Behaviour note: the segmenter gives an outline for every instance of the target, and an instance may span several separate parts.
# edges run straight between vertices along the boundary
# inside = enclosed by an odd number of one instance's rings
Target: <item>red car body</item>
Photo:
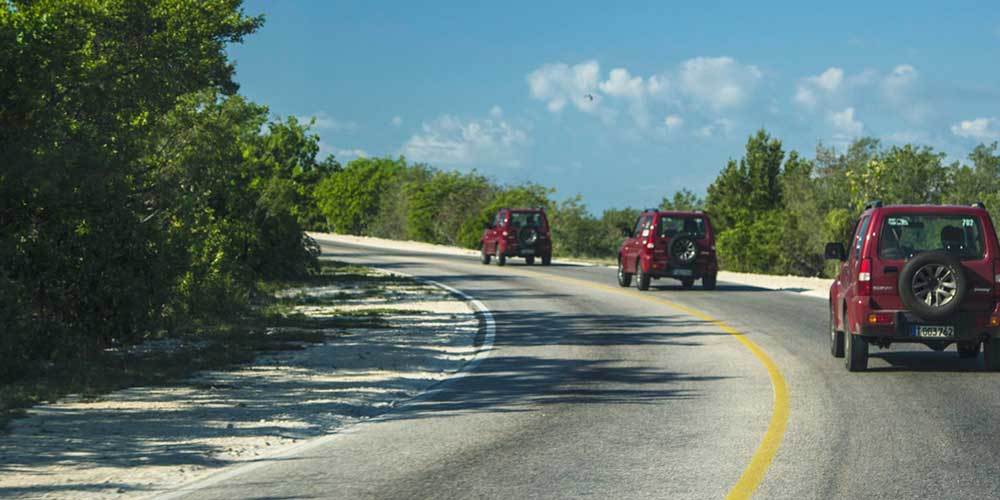
[[[849,249],[838,243],[827,244],[826,257],[841,260],[839,273],[829,292],[831,352],[835,357],[846,356],[849,371],[858,371],[867,368],[867,350],[869,343],[885,347],[897,342],[923,343],[935,350],[942,350],[952,343],[958,344],[960,354],[969,357],[978,354],[980,344],[987,344],[987,363],[1000,364],[994,354],[1000,354],[997,337],[1000,332],[1000,246],[988,212],[982,206],[888,205],[875,202],[864,211],[857,221]],[[921,254],[939,254],[941,274],[950,272],[946,264],[950,260],[958,269],[951,269],[962,276],[962,299],[949,305],[940,298],[950,293],[947,275],[929,285],[921,277],[922,269],[914,269]],[[907,248],[907,241],[919,238],[926,243],[919,249]],[[940,287],[945,295],[939,296],[932,292],[919,293],[931,286]],[[945,315],[934,312],[945,306],[951,306]]]
[[[633,276],[640,291],[648,289],[650,279],[671,278],[680,280],[685,287],[690,287],[699,278],[706,289],[714,289],[718,270],[713,227],[707,214],[700,211],[663,211],[650,209],[642,212],[632,228],[623,228],[624,240],[618,252],[618,281],[621,286],[629,286]]]
[[[498,265],[505,265],[507,257],[523,257],[528,265],[533,264],[536,258],[541,259],[542,266],[551,264],[552,248],[551,231],[543,208],[501,208],[492,221],[486,224],[481,241],[482,264],[489,264],[492,258],[496,257]]]

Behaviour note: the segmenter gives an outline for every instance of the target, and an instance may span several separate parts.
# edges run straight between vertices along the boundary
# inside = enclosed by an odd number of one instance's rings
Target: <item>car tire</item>
[[[525,256],[525,261],[526,265],[533,265],[535,260],[535,257],[533,256],[527,256],[526,258]]]
[[[983,347],[985,366],[988,371],[1000,371],[1000,338],[991,338],[983,343]]]
[[[502,253],[500,252],[499,247],[496,252],[496,257],[498,266],[505,266],[506,262],[506,256]]]
[[[637,289],[641,291],[645,291],[649,289],[651,279],[649,275],[642,270],[641,262],[637,261],[635,276]]]
[[[829,326],[830,336],[830,345],[831,355],[836,358],[843,358],[845,355],[845,336],[843,331],[838,331],[836,330],[834,314],[832,310],[830,312]]]
[[[959,357],[965,359],[978,357],[980,350],[980,346],[981,342],[977,341],[978,342],[966,343],[957,343],[957,350]]]
[[[481,260],[482,264],[486,265],[490,264],[491,260],[491,255],[486,251],[485,244],[484,244],[481,249]]]
[[[549,266],[551,263],[551,255],[543,255],[541,259],[541,264],[544,266]]]
[[[943,251],[935,251],[918,254],[907,262],[903,267],[899,275],[897,286],[900,298],[904,306],[920,318],[927,320],[944,320],[951,316],[959,309],[967,294],[969,282],[959,259],[953,255]],[[936,265],[939,269],[948,271],[954,291],[950,301],[940,306],[927,305],[914,289],[914,277],[925,268],[933,270]],[[924,282],[937,281],[933,278]],[[932,285],[936,290],[938,285]],[[932,291],[931,295],[937,295]]]
[[[716,286],[716,278],[717,278],[716,274],[711,274],[703,277],[702,280],[702,287],[706,290],[715,290]]]
[[[682,287],[685,289],[689,289],[693,287],[694,283],[694,279],[692,278],[687,278],[681,280]]]
[[[618,262],[617,279],[619,286],[624,287],[629,287],[631,283],[632,278],[632,274],[625,272],[623,264],[621,259],[619,258]]]
[[[859,335],[850,334],[849,328],[846,328],[845,337],[845,366],[849,372],[858,372],[867,370],[869,352],[869,346],[867,341]]]

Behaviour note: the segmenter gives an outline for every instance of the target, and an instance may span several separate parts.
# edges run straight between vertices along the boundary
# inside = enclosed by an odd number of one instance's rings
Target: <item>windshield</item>
[[[983,257],[984,248],[980,223],[977,217],[958,215],[908,215],[889,216],[883,226],[880,241],[880,257],[887,259],[905,259],[922,252],[935,251],[946,251],[954,254],[963,259],[978,259]]]
[[[684,233],[692,235],[696,238],[705,238],[705,225],[704,218],[696,216],[660,216],[659,235],[661,237],[673,238],[677,233]]]
[[[535,227],[540,228],[544,227],[542,215],[540,212],[512,212],[510,215],[510,227]]]

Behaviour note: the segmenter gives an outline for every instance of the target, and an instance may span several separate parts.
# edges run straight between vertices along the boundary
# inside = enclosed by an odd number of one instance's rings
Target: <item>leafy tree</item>
[[[238,89],[224,48],[256,30],[262,19],[245,17],[238,1],[123,0],[47,1],[0,0],[0,158],[0,211],[2,215],[0,281],[15,299],[2,303],[0,353],[0,380],[14,376],[27,358],[83,358],[108,345],[134,339],[160,322],[176,270],[166,232],[157,217],[149,177],[156,167],[142,162],[152,129],[183,95],[209,87],[229,94]]]
[[[602,244],[600,225],[600,221],[590,214],[580,195],[576,195],[557,204],[548,216],[552,230],[553,244],[553,252],[563,255],[569,255],[587,257],[603,257],[608,255],[607,249]]]
[[[693,192],[685,188],[678,191],[675,191],[671,197],[664,197],[659,206],[660,210],[692,211],[695,210],[702,210],[704,207],[704,200]]]
[[[348,234],[365,234],[371,223],[378,213],[384,194],[395,178],[405,170],[406,164],[404,158],[394,159],[388,158],[360,158],[349,162],[343,170],[327,177],[318,183],[314,195],[330,229],[336,232]]]

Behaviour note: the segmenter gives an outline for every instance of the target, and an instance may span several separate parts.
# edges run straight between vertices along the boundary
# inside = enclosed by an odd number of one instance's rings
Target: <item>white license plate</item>
[[[672,271],[674,276],[683,276],[687,277],[692,276],[693,272],[689,269],[675,269]]]
[[[954,326],[915,326],[915,336],[919,337],[934,338],[946,338],[954,336]]]
[[[522,249],[521,252],[522,255],[532,255],[535,253],[534,249]]]

